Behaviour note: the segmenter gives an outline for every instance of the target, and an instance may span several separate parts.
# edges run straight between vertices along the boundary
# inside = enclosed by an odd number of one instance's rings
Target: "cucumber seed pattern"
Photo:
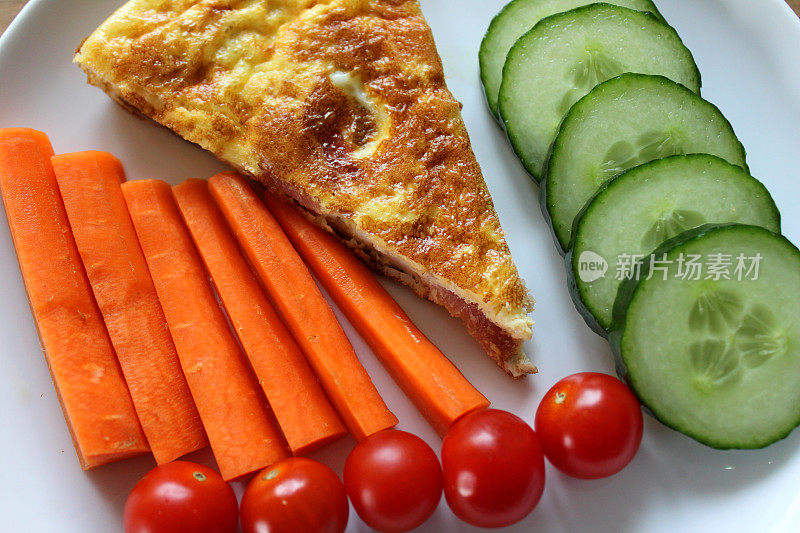
[[[705,217],[697,211],[681,209],[673,209],[661,214],[643,236],[642,245],[646,250],[652,250],[667,240],[687,230],[700,226],[706,222]]]
[[[785,330],[781,328],[775,316],[770,309],[763,305],[757,305],[743,318],[742,324],[736,332],[738,347],[741,351],[743,364],[751,369],[760,366],[774,357],[786,353],[788,349],[788,338]]]
[[[574,87],[565,93],[558,108],[562,116],[566,114],[573,104],[597,85],[626,71],[624,67],[615,60],[607,56],[598,50],[585,50],[582,56],[571,70],[567,72],[568,78]]]
[[[709,338],[691,344],[689,350],[691,366],[695,372],[694,383],[700,390],[711,391],[713,387],[737,381],[741,376],[742,372],[739,351],[725,340]]]
[[[715,388],[738,381],[742,376],[745,369],[754,369],[761,366],[773,358],[787,352],[789,343],[786,332],[780,325],[773,312],[764,305],[755,305],[744,314],[741,298],[732,292],[708,289],[698,296],[689,316],[689,329],[695,331],[707,331],[717,336],[694,342],[689,346],[689,362],[694,372],[694,384],[701,391],[712,392]]]
[[[628,169],[650,161],[676,155],[686,154],[680,136],[676,131],[667,132],[648,131],[641,134],[634,143],[626,141],[620,141],[613,144],[606,153],[604,160],[600,167],[600,172],[597,177],[598,185]]]
[[[713,334],[721,334],[731,327],[736,325],[740,319],[743,308],[741,299],[737,294],[710,286],[703,289],[697,298],[689,314],[689,329],[698,332],[703,332],[707,331]]]

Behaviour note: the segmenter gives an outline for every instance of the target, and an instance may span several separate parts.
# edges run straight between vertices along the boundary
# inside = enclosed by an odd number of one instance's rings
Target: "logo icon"
[[[608,262],[601,256],[594,252],[586,250],[581,253],[578,260],[578,273],[580,280],[586,283],[590,283],[604,277],[608,269]]]

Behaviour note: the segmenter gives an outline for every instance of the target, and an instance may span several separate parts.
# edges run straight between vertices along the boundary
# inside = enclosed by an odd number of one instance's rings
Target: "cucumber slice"
[[[672,155],[692,153],[706,153],[718,156],[746,170],[745,151],[729,123],[718,109],[683,86],[663,77],[638,74],[624,74],[598,86],[573,106],[561,125],[549,157],[546,182],[540,194],[545,215],[550,221],[557,240],[563,250],[567,250],[575,217],[604,182],[624,170],[648,161]]]
[[[545,158],[561,121],[573,103],[591,90],[596,84],[625,72],[639,72],[647,74],[663,74],[699,93],[700,76],[691,54],[675,31],[651,14],[607,4],[591,4],[545,18],[515,43],[506,57],[498,100],[500,113],[513,148],[527,170],[538,180],[541,175]]]
[[[712,155],[694,154],[673,156],[634,167],[606,183],[588,204],[576,220],[571,246],[566,258],[570,291],[576,306],[592,329],[604,335],[612,320],[612,308],[621,280],[632,273],[633,262],[645,257],[665,241],[685,231],[707,223],[739,223],[760,226],[780,233],[780,214],[770,194],[763,185],[741,168]]]
[[[609,339],[629,383],[642,402],[661,422],[703,443],[716,448],[760,448],[787,436],[800,420],[800,251],[785,238],[760,227],[742,225],[706,226],[684,233],[656,252],[654,258],[665,261],[665,274],[659,271],[648,280],[649,268],[645,268],[639,282],[632,280],[623,283],[614,306],[614,322]],[[679,277],[679,258],[700,255],[707,265],[713,263],[715,254],[732,257],[735,266],[740,253],[745,258],[760,258],[758,272],[738,280],[731,269],[730,279],[705,279],[710,269],[704,269],[699,280],[684,280]]]
[[[497,107],[498,95],[502,78],[502,71],[508,52],[516,41],[542,19],[555,14],[593,3],[595,0],[513,0],[502,9],[493,19],[481,43],[479,54],[480,74],[488,105],[493,115],[499,117]],[[607,0],[607,3],[651,13],[664,20],[651,0]]]

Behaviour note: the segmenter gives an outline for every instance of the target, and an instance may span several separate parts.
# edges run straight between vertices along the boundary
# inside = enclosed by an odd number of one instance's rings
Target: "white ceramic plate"
[[[591,370],[614,373],[608,345],[586,327],[568,297],[563,266],[537,204],[537,188],[522,171],[503,135],[486,110],[477,73],[477,50],[484,30],[504,0],[423,0],[423,10],[432,28],[453,93],[464,103],[463,115],[520,270],[537,301],[534,339],[526,347],[542,373],[514,383],[490,362],[460,324],[441,309],[388,282],[387,286],[413,319],[497,407],[514,412],[531,423],[539,399],[555,381],[574,372]],[[588,482],[567,478],[548,466],[546,491],[539,506],[524,522],[511,529],[518,531],[800,531],[800,431],[762,451],[719,451],[709,449],[646,418],[643,446],[630,466],[610,479]],[[35,532],[121,532],[121,511],[128,490],[155,463],[147,458],[129,460],[86,473],[80,470],[38,342],[8,232],[4,223],[0,229],[0,491],[0,530]],[[223,168],[215,159],[166,131],[123,111],[99,90],[87,85],[81,71],[70,62],[73,50],[122,0],[32,0],[0,40],[0,127],[27,126],[47,132],[57,152],[97,149],[113,152],[123,161],[130,179],[158,177],[176,183],[188,177],[206,177]],[[800,175],[797,170],[800,140],[800,22],[782,0],[658,0],[658,7],[691,49],[703,75],[703,96],[721,107],[747,149],[750,168],[769,188],[782,211],[784,234],[800,243]],[[340,317],[365,366],[400,422],[400,428],[419,434],[438,451],[440,441],[344,319]],[[472,530],[451,514],[444,501],[423,529],[431,532]],[[353,443],[349,437],[314,455],[339,471]],[[368,531],[352,511],[349,531]],[[210,462],[208,452],[198,452],[191,459]]]

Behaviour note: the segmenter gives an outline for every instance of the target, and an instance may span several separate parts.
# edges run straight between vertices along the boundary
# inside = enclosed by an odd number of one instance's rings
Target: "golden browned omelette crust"
[[[74,59],[89,75],[89,81],[124,103],[206,149],[248,175],[297,200],[318,223],[340,235],[379,268],[460,316],[485,349],[513,376],[536,371],[520,347],[531,336],[530,299],[515,266],[460,115],[460,105],[446,88],[441,61],[417,0],[130,0],[83,43]]]

